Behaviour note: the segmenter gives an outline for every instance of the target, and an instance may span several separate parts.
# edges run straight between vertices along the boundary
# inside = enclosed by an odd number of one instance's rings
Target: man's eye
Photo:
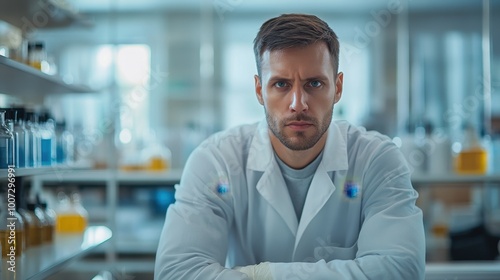
[[[315,80],[316,81],[312,81],[309,83],[311,87],[316,88],[317,88],[321,86],[322,86],[322,82]]]
[[[277,88],[282,88],[287,86],[287,83],[285,82],[279,81],[281,82],[276,82],[275,85]]]

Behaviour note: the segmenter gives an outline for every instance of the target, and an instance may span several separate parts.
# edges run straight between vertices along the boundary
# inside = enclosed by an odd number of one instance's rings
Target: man
[[[287,14],[271,19],[263,24],[254,42],[258,74],[255,78],[255,90],[258,101],[264,107],[266,120],[257,124],[240,126],[214,135],[202,143],[190,156],[176,192],[176,203],[169,207],[156,258],[155,279],[411,279],[423,279],[425,267],[425,244],[421,211],[415,205],[417,194],[411,185],[409,171],[399,150],[388,138],[375,132],[368,132],[343,121],[332,121],[333,108],[342,96],[343,73],[338,73],[339,45],[336,35],[325,22],[312,15]]]

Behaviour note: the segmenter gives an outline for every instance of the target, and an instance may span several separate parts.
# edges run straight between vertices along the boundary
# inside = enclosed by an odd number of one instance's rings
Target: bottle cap
[[[36,41],[38,42],[32,42],[28,43],[28,49],[29,51],[36,50],[43,50],[44,48],[44,43],[40,41]]]
[[[15,111],[11,108],[0,108],[1,111],[5,111],[5,120],[15,120]]]
[[[27,208],[29,211],[33,211],[35,210],[37,205],[34,203],[27,203]]]
[[[27,111],[25,115],[25,121],[29,121],[33,123],[37,122],[38,120],[38,116],[35,112],[31,111]]]
[[[17,107],[19,108],[13,108],[13,109],[15,112],[15,121],[18,122],[20,120],[24,120],[25,116],[25,109],[21,107]]]

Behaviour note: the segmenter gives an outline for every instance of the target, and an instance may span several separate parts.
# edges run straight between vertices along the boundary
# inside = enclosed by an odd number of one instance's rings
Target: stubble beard
[[[269,128],[275,137],[287,148],[294,151],[300,151],[307,150],[315,146],[316,144],[327,131],[332,120],[333,110],[333,104],[328,113],[323,118],[321,123],[316,119],[303,114],[299,114],[291,118],[285,119],[280,121],[277,117],[272,116],[267,110],[265,110],[266,118]],[[294,134],[290,136],[285,135],[284,132],[285,125],[292,121],[306,121],[311,123],[315,129],[315,133],[308,137],[305,132],[301,131],[291,132]]]

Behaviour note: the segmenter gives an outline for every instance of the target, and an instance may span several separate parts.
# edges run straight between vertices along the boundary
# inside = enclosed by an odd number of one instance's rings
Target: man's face
[[[269,128],[272,133],[271,137],[275,137],[290,150],[306,150],[312,148],[321,138],[327,130],[332,119],[333,105],[340,100],[342,89],[343,73],[335,74],[330,55],[326,43],[320,42],[304,47],[300,47],[274,51],[265,51],[262,56],[261,67],[261,79],[255,75],[255,83],[257,98],[264,107]]]

